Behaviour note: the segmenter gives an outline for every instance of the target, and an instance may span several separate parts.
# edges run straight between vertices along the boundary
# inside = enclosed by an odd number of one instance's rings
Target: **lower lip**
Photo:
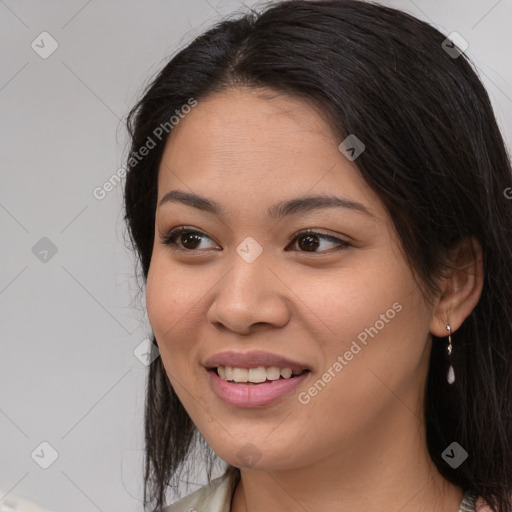
[[[213,389],[218,397],[229,405],[236,407],[243,407],[247,408],[256,407],[264,407],[276,402],[285,395],[293,390],[301,384],[310,372],[307,371],[300,375],[287,379],[282,378],[272,381],[268,381],[258,384],[249,384],[229,382],[219,377],[215,370],[209,370],[210,380]]]

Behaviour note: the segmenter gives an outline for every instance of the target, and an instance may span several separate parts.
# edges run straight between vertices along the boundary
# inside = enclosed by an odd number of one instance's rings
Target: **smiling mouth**
[[[306,369],[302,370],[293,370],[289,368],[269,367],[262,366],[254,368],[244,368],[224,366],[218,366],[209,370],[214,371],[220,378],[228,382],[236,384],[258,384],[280,380],[289,380],[310,371]]]

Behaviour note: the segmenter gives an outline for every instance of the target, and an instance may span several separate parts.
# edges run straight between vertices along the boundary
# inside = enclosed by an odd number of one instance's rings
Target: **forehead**
[[[311,192],[320,193],[337,192],[373,202],[375,198],[354,163],[346,159],[338,149],[339,141],[317,108],[303,100],[269,90],[229,89],[201,100],[173,129],[168,139],[161,162],[159,174],[159,199],[172,188],[186,189],[211,196],[230,198],[235,195],[254,199],[274,195],[281,198],[285,195],[296,196]]]
[[[282,93],[273,93],[267,90],[240,89],[232,88],[199,100],[197,106],[172,130],[168,143],[169,149],[181,149],[179,157],[184,157],[187,151],[195,149],[194,157],[206,158],[211,157],[228,159],[236,155],[239,160],[245,155],[261,155],[272,152],[276,158],[281,152],[287,156],[317,154],[320,148],[316,149],[312,143],[308,145],[308,138],[325,139],[324,145],[337,143],[328,126],[322,120],[320,113],[303,100],[291,97]]]

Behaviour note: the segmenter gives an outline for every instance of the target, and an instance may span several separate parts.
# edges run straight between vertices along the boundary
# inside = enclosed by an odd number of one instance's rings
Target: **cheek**
[[[189,404],[189,390],[194,389],[195,400],[200,399],[201,390],[199,385],[202,369],[199,365],[200,338],[198,329],[205,314],[203,298],[211,283],[200,276],[200,270],[194,266],[186,270],[171,262],[165,253],[157,252],[152,259],[148,274],[146,286],[146,308],[150,324],[155,335],[164,367],[173,387],[187,409],[195,404]]]
[[[185,346],[180,340],[189,339],[188,347],[189,350],[194,338],[184,335],[183,330],[191,322],[187,319],[190,314],[194,303],[197,303],[197,289],[194,293],[194,286],[190,285],[178,271],[167,263],[157,256],[152,259],[148,274],[146,286],[146,306],[148,318],[157,341],[162,359],[170,378],[184,362]]]
[[[185,273],[175,265],[170,264],[163,255],[156,254],[152,260],[148,273],[146,288],[146,307],[149,319],[155,333],[167,335],[184,326],[183,321],[189,314],[193,313],[193,308],[200,300],[204,292],[198,284],[199,280],[196,276]],[[165,341],[164,337],[161,341]]]
[[[369,328],[373,333],[376,322],[379,333],[390,332],[390,325],[400,323],[400,312],[405,302],[411,302],[407,297],[413,286],[407,273],[389,264],[384,272],[380,263],[376,264],[368,257],[360,266],[334,271],[328,274],[324,273],[307,279],[294,279],[294,293],[307,307],[304,314],[311,320],[309,328],[314,339],[322,340],[324,346],[330,354],[350,349],[351,341],[359,336],[363,342]]]
[[[324,365],[309,383],[298,391],[298,409],[295,419],[299,424],[303,422],[302,430],[310,433],[301,439],[306,450],[319,450],[328,453],[332,446],[332,439],[344,439],[379,422],[387,411],[402,409],[408,412],[404,404],[411,410],[415,410],[425,371],[424,349],[426,340],[424,334],[428,329],[420,295],[412,297],[405,287],[373,295],[373,300],[349,300],[351,295],[333,295],[323,311],[324,317],[336,333],[323,338]],[[367,292],[365,298],[370,298]]]
[[[399,261],[388,260],[386,265],[377,264],[373,265],[369,262],[360,270],[351,268],[350,272],[340,273],[332,278],[309,282],[301,287],[296,283],[294,292],[300,297],[309,297],[306,304],[315,315],[307,315],[311,318],[310,331],[311,338],[318,340],[318,346],[322,351],[322,365],[318,376],[322,382],[318,382],[317,391],[311,389],[310,395],[322,394],[325,400],[333,400],[351,407],[357,407],[361,400],[373,402],[380,396],[378,389],[385,389],[379,377],[392,388],[400,386],[417,374],[418,366],[424,362],[424,353],[428,335],[429,313],[417,284],[407,267]]]
[[[146,298],[146,307],[149,320],[158,342],[159,338],[166,328],[168,329],[172,324],[169,318],[176,313],[176,301],[173,300],[169,281],[168,276],[162,272],[162,268],[157,258],[153,258],[150,265],[147,278],[145,300]]]
[[[168,377],[176,393],[180,396],[183,387],[189,387],[190,374],[183,369],[190,367],[184,344],[179,341],[184,338],[177,333],[184,322],[180,322],[188,310],[185,300],[178,300],[183,298],[183,289],[177,273],[172,271],[159,256],[153,256],[148,273],[146,287],[146,307],[149,321],[157,341],[161,359]]]

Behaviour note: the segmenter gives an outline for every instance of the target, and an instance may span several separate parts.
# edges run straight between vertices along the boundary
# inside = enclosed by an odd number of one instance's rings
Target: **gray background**
[[[122,121],[150,78],[178,48],[183,46],[219,18],[243,6],[241,1],[189,0],[146,1],[82,0],[45,2],[0,0],[0,154],[1,176],[0,199],[0,310],[1,346],[0,369],[0,502],[15,504],[15,496],[22,496],[53,512],[140,511],[142,486],[142,423],[146,367],[133,353],[151,332],[134,275],[134,258],[125,248],[120,184],[99,201],[92,190],[103,185],[123,164],[127,140]],[[384,2],[430,22],[446,35],[456,30],[469,42],[468,55],[473,59],[490,96],[509,148],[512,138],[512,69],[510,65],[512,1],[399,0]],[[56,51],[44,60],[30,45],[45,30],[59,43]],[[47,470],[36,464],[50,461],[52,450],[38,445],[46,440],[59,455]]]

